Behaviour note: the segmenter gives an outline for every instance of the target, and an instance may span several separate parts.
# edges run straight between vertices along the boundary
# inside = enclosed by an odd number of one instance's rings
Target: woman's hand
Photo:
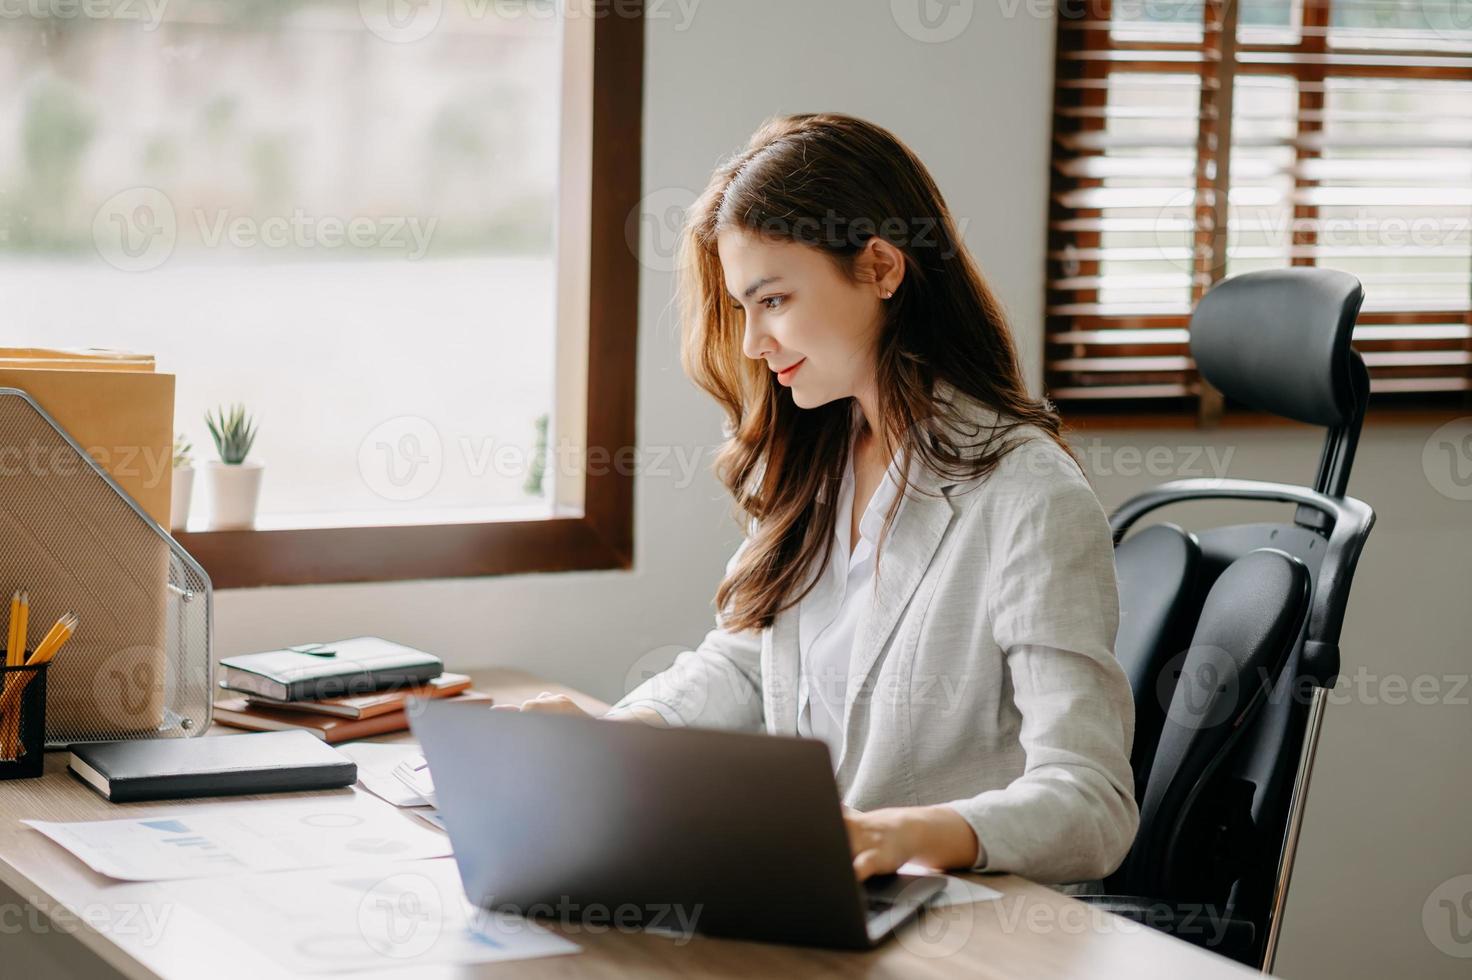
[[[845,816],[856,878],[862,881],[874,875],[892,872],[911,859],[918,849],[918,834],[916,822],[910,814],[911,808],[888,808],[865,813],[846,809]]]
[[[511,704],[500,704],[492,706],[492,710],[522,711],[532,713],[559,714],[586,717],[593,717],[581,708],[570,698],[564,695],[543,691],[537,697],[523,702],[519,705]]]
[[[910,860],[938,869],[975,867],[984,857],[978,839],[968,823],[953,810],[945,806],[887,808],[864,813],[845,807],[844,811],[856,877],[861,881],[874,875],[893,872]]]
[[[535,698],[524,701],[520,704],[496,704],[490,710],[519,711],[533,713],[556,714],[624,721],[637,721],[655,727],[667,727],[664,718],[651,709],[640,707],[609,713],[602,716],[594,715],[581,708],[570,698],[564,695],[543,691]]]

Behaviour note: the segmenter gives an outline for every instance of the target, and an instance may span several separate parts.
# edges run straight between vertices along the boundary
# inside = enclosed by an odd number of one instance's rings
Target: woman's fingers
[[[869,849],[858,854],[853,861],[854,870],[857,880],[863,881],[875,875],[891,872],[898,866],[888,859],[880,849]]]
[[[882,809],[865,813],[846,810],[844,815],[856,877],[862,881],[874,875],[894,872],[915,854],[914,841],[908,833],[903,809]]]
[[[853,817],[845,816],[845,822],[848,833],[851,854],[854,856],[856,871],[859,866],[859,858],[864,855],[876,853],[884,844],[882,833],[869,821],[863,815],[856,812]],[[861,874],[860,878],[868,877],[868,874]]]
[[[873,875],[872,866],[876,852],[872,850],[865,850],[855,855],[853,859],[854,872],[857,879],[862,882]]]
[[[527,712],[531,712],[580,716],[586,714],[572,699],[564,695],[542,692],[539,696],[522,703],[520,710]]]
[[[866,837],[870,835],[863,823],[860,815],[846,810],[844,814],[844,820],[852,854],[856,855],[861,851],[867,849]]]
[[[587,713],[567,696],[544,691],[536,697],[525,701],[520,704],[499,704],[491,706],[491,710],[516,711],[535,713],[563,714],[586,717]]]

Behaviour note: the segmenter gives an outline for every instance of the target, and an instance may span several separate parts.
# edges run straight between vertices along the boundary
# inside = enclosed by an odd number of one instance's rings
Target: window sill
[[[177,532],[175,538],[205,568],[215,589],[316,584],[380,582],[582,570],[627,569],[632,567],[631,548],[619,546],[588,517],[467,524],[302,529]]]

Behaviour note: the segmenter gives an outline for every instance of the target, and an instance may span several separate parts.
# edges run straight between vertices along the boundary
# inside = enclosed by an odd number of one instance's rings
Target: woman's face
[[[742,230],[728,230],[719,234],[717,246],[730,301],[745,310],[744,355],[764,361],[780,383],[791,388],[795,405],[810,409],[844,397],[859,397],[872,388],[878,332],[883,322],[883,296],[897,287],[903,265],[897,249],[875,237],[856,260],[857,282],[847,276],[831,258],[817,248],[791,241],[770,240]]]

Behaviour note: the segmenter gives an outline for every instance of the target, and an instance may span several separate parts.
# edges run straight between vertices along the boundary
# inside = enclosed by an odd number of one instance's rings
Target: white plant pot
[[[195,470],[193,465],[173,468],[171,491],[170,531],[183,530],[187,526],[191,504]]]
[[[206,527],[210,530],[248,529],[254,526],[264,464],[252,461],[234,465],[211,460],[205,464],[202,473],[207,508]]]

